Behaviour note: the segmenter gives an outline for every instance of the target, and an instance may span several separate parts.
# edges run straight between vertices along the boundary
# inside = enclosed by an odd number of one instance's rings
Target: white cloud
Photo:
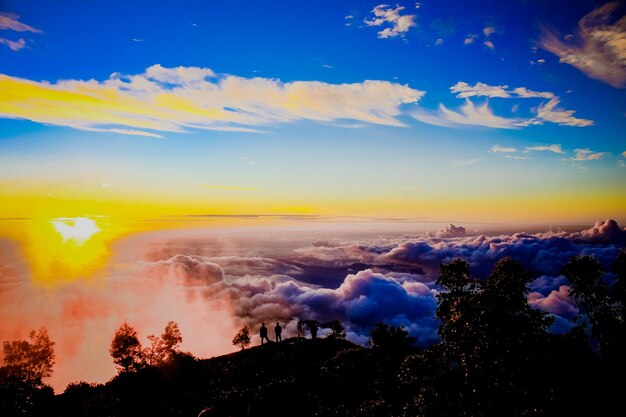
[[[562,109],[557,107],[560,102],[560,98],[551,92],[540,92],[531,90],[525,87],[518,87],[512,90],[508,90],[508,85],[500,85],[494,86],[479,82],[472,86],[465,82],[461,81],[450,87],[451,92],[458,98],[464,98],[468,101],[461,109],[460,113],[449,109],[440,103],[439,110],[434,112],[422,111],[415,111],[412,115],[416,120],[435,125],[452,127],[459,125],[468,124],[501,128],[516,128],[534,125],[541,125],[546,121],[562,125],[582,127],[593,125],[594,121],[573,117],[575,111]],[[528,119],[514,118],[504,118],[495,115],[487,105],[476,106],[469,100],[473,97],[480,97],[514,99],[521,99],[538,98],[549,99],[547,103],[540,104],[536,112],[538,117]],[[519,109],[514,107],[513,113]]]
[[[353,121],[392,126],[405,126],[398,118],[402,113],[401,105],[418,102],[425,92],[407,86],[385,81],[368,81],[348,84],[332,84],[316,81],[298,81],[283,83],[278,80],[258,77],[246,78],[229,75],[218,75],[208,68],[187,67],[167,68],[156,65],[137,75],[122,75],[114,72],[108,80],[65,80],[54,83],[33,81],[0,74],[0,81],[9,91],[0,104],[0,117],[20,119],[93,131],[111,131],[124,134],[159,136],[156,132],[182,132],[192,129],[251,131],[260,126],[306,120],[328,123],[349,119]]]
[[[564,153],[560,144],[554,144],[550,145],[546,145],[530,147],[525,147],[525,148],[524,152],[527,153],[531,151],[547,151],[562,154]]]
[[[537,114],[538,118],[561,125],[583,127],[590,126],[595,123],[591,120],[578,118],[574,117],[575,111],[573,110],[563,110],[557,106],[560,102],[559,98],[555,96],[546,103],[539,106],[537,110]]]
[[[442,45],[443,45],[444,41],[442,38],[438,38],[435,43],[435,45],[439,46]]]
[[[495,48],[495,46],[492,41],[486,40],[483,44],[489,48],[490,49],[494,50]]]
[[[603,152],[594,152],[587,148],[583,149],[574,149],[575,155],[572,159],[576,161],[580,161],[597,160],[602,158],[606,154]]]
[[[527,157],[516,155],[505,155],[505,158],[509,159],[522,160],[527,160],[531,158]]]
[[[464,45],[468,45],[474,43],[475,39],[479,36],[472,34],[468,35],[467,36],[464,40]]]
[[[510,94],[506,90],[509,85],[492,86],[479,82],[472,86],[465,82],[458,82],[450,88],[452,93],[458,93],[456,97],[459,98],[467,98],[477,96],[495,97],[504,98],[509,98]]]
[[[519,151],[515,148],[511,147],[503,147],[499,145],[493,145],[489,150],[489,152],[496,153],[514,153]]]
[[[400,36],[404,36],[408,32],[410,28],[416,26],[415,19],[416,15],[401,15],[400,12],[405,9],[405,7],[397,5],[395,9],[392,8],[388,5],[382,4],[375,7],[372,11],[375,17],[373,20],[364,19],[364,23],[368,26],[375,26],[379,27],[385,25],[389,25],[389,26],[378,32],[378,38],[388,38]]]
[[[567,35],[564,43],[556,33],[545,29],[539,43],[543,48],[559,56],[560,62],[572,65],[590,77],[604,82],[616,88],[626,88],[626,16],[622,17],[614,23],[610,23],[611,17],[620,6],[620,2],[614,1],[595,9],[580,20],[576,34],[576,42],[569,42],[574,38]]]
[[[16,51],[16,52],[22,49],[26,46],[25,40],[20,38],[16,41],[12,41],[8,39],[1,37],[0,38],[0,44],[3,44],[9,47],[12,51]]]
[[[6,13],[0,12],[0,30],[10,30],[20,32],[30,32],[39,34],[43,33],[42,31],[26,24],[19,22],[19,15],[12,13]]]
[[[516,129],[518,120],[504,118],[497,116],[492,112],[487,103],[476,107],[473,102],[467,100],[465,105],[460,108],[460,112],[450,110],[441,103],[437,112],[431,112],[417,111],[412,113],[412,117],[422,122],[439,126],[454,127],[459,127],[465,125],[471,125],[497,128]]]
[[[486,38],[487,38],[492,34],[496,32],[495,28],[490,26],[488,26],[483,29],[483,33],[485,37]]]
[[[524,87],[519,87],[514,89],[513,89],[512,93],[518,97],[523,98],[543,98],[550,99],[555,97],[554,93],[550,92],[538,92],[528,89]]]

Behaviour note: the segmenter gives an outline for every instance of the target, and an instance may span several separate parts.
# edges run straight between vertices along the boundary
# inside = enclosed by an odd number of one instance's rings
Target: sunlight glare
[[[78,245],[82,245],[95,234],[101,231],[94,220],[83,217],[76,218],[62,218],[51,220],[51,223],[56,231],[63,237],[64,242],[71,241]]]

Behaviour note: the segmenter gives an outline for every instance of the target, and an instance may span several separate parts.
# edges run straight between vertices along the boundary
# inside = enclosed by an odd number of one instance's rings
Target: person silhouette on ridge
[[[267,334],[267,329],[264,322],[263,322],[261,327],[260,330],[261,345],[263,345],[264,341],[264,339],[268,342],[269,342],[268,333]]]
[[[282,328],[278,322],[277,322],[275,327],[274,330],[275,330],[276,342],[282,341]]]

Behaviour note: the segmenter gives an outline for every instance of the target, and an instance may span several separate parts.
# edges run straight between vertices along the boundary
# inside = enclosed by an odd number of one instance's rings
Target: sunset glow
[[[203,358],[234,352],[231,337],[245,325],[257,332],[260,322],[283,322],[286,338],[296,334],[298,319],[343,320],[349,341],[368,347],[371,328],[380,320],[406,329],[420,349],[438,343],[438,267],[460,256],[481,280],[501,258],[513,257],[537,279],[529,288],[528,303],[556,318],[551,331],[564,333],[575,327],[577,313],[560,269],[575,255],[595,256],[607,272],[626,243],[626,8],[618,1],[488,1],[475,5],[455,0],[402,1],[397,4],[351,0],[239,2],[90,1],[58,2],[11,0],[0,2],[0,341],[25,339],[31,330],[46,327],[58,350],[55,373],[45,380],[60,394],[71,381],[105,382],[115,374],[109,351],[112,334],[125,321],[135,327],[143,344],[174,320],[183,334],[182,350]]]

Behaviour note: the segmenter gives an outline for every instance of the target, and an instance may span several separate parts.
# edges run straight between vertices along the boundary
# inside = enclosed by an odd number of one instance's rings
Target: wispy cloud
[[[0,12],[0,30],[9,30],[19,32],[29,32],[41,34],[44,33],[40,30],[25,24],[19,21],[19,16],[13,13],[6,13]],[[26,47],[26,41],[22,38],[16,40],[12,40],[4,37],[0,37],[0,44],[5,45],[15,52],[19,51]]]
[[[503,147],[499,145],[493,145],[489,150],[489,152],[496,153],[514,153],[519,151],[516,148],[512,147]]]
[[[368,26],[374,26],[378,27],[383,26],[389,26],[378,32],[378,38],[388,38],[400,36],[404,36],[409,30],[412,27],[416,27],[415,19],[416,15],[402,15],[401,13],[405,8],[405,7],[397,5],[395,9],[390,6],[385,4],[382,4],[375,7],[372,11],[374,18],[370,20],[368,19],[364,19],[364,23]]]
[[[463,160],[453,160],[452,163],[453,165],[468,166],[473,165],[479,162],[481,160],[479,159],[465,159]]]
[[[545,29],[539,43],[541,47],[557,55],[562,63],[566,63],[574,66],[591,78],[600,80],[614,87],[621,88],[626,87],[626,15],[611,25],[610,20],[615,11],[620,7],[620,1],[614,1],[595,9],[580,20],[575,36],[565,36],[565,42],[561,40],[558,34],[551,30]]]
[[[591,120],[578,118],[574,117],[575,111],[573,110],[565,110],[558,107],[560,101],[558,97],[554,97],[544,104],[542,104],[538,107],[537,114],[538,118],[547,121],[562,125],[582,127],[590,126],[595,123]]]
[[[20,32],[30,32],[40,34],[44,32],[40,30],[19,21],[19,15],[12,13],[6,13],[0,12],[0,30],[10,30]]]
[[[572,159],[576,161],[582,161],[597,160],[601,158],[607,154],[603,152],[595,152],[587,148],[583,149],[574,149],[575,155]]]
[[[188,67],[166,68],[156,65],[137,75],[112,74],[110,78],[103,81],[64,80],[54,83],[34,81],[0,74],[0,117],[26,120],[93,131],[107,131],[131,135],[158,136],[164,132],[183,132],[193,129],[232,131],[253,131],[260,126],[307,120],[324,123],[348,120],[390,126],[405,126],[398,118],[402,113],[401,105],[417,103],[425,93],[407,86],[384,81],[367,81],[349,84],[332,84],[315,81],[296,81],[283,84],[280,80],[256,77],[247,78],[230,75],[219,75],[207,68]]]
[[[457,93],[457,98],[467,98],[477,96],[509,98],[510,94],[506,90],[509,85],[492,86],[479,82],[472,86],[465,82],[459,82],[450,87],[451,93]]]
[[[411,113],[414,118],[425,123],[442,126],[475,125],[498,128],[507,128],[511,129],[543,124],[545,122],[550,122],[562,125],[582,127],[593,125],[594,121],[574,117],[575,111],[562,109],[558,107],[561,99],[552,92],[542,92],[534,91],[525,87],[519,87],[509,90],[509,85],[500,85],[494,86],[479,82],[473,85],[461,81],[450,87],[450,91],[458,98],[466,98],[466,103],[460,108],[460,112],[450,110],[441,103],[439,109],[431,112],[420,110]],[[482,105],[475,105],[471,99],[476,97],[498,98],[509,99],[531,99],[538,98],[549,99],[548,102],[540,104],[536,111],[537,117],[528,119],[518,118],[506,118],[495,115],[486,102]],[[515,113],[518,108],[517,104],[514,108]]]
[[[560,144],[553,144],[551,145],[545,145],[529,147],[525,147],[524,153],[527,153],[531,151],[547,151],[562,154],[564,153]]]
[[[470,125],[497,128],[501,128],[514,129],[518,128],[517,119],[510,119],[497,116],[492,112],[487,103],[477,106],[473,102],[468,99],[465,104],[461,107],[459,112],[451,110],[446,107],[442,104],[439,105],[438,111],[432,112],[422,111],[424,110],[416,111],[411,114],[414,118],[425,123],[441,126],[450,127],[461,127],[465,125]]]
[[[543,98],[550,99],[555,97],[555,94],[551,92],[539,92],[528,89],[524,87],[518,87],[511,92],[516,96],[520,98]]]
[[[486,39],[487,38],[491,35],[497,32],[495,28],[491,26],[488,26],[483,28],[483,33]]]
[[[478,36],[474,34],[468,34],[464,40],[464,45],[469,45],[473,43],[474,43],[475,39],[479,37]]]
[[[486,41],[484,41],[483,44],[490,49],[493,50],[495,49],[495,46],[492,41],[488,40]]]
[[[17,52],[18,51],[22,49],[26,46],[25,40],[20,38],[16,41],[12,41],[8,39],[1,37],[0,38],[0,44],[2,44],[6,45],[12,50]]]

